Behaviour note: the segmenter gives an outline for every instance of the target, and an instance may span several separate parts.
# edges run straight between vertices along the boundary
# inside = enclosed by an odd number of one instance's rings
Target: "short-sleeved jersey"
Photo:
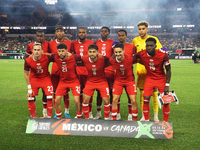
[[[124,54],[131,55],[136,53],[136,49],[134,45],[129,43],[126,43],[124,47]]]
[[[84,57],[82,59],[84,64],[88,71],[88,74],[87,81],[89,81],[93,83],[97,83],[102,82],[106,80],[105,76],[104,71],[105,66],[108,64],[109,58],[105,56],[101,57],[103,58],[98,58],[97,56],[97,61],[95,62],[91,62],[89,58],[89,56]]]
[[[76,63],[77,61],[81,61],[81,57],[79,55],[73,54],[70,56],[71,57],[64,60],[61,60],[58,55],[59,54],[52,54],[51,57],[51,61],[55,61],[56,65],[57,64],[59,72],[60,72],[60,80],[67,82],[75,82],[73,81],[77,79],[77,77],[75,69]]]
[[[151,38],[150,37],[155,39],[156,41],[156,47],[157,45],[156,49],[158,49],[162,48],[162,46],[157,37],[149,35],[148,35],[146,39],[142,39],[140,36],[134,38],[132,42],[132,43],[136,48],[136,52],[138,52],[146,49],[146,42],[145,42],[147,38]]]
[[[50,77],[50,75],[48,69],[48,68],[50,61],[48,56],[44,54],[42,54],[41,57],[41,59],[37,61],[36,62],[33,58],[29,57],[25,60],[24,67],[24,71],[30,71],[31,68],[32,77],[30,78],[39,78]]]
[[[88,39],[87,38],[85,42],[83,42],[83,43],[78,40],[74,41],[73,40],[73,45],[75,54],[82,56],[87,56],[88,54],[88,46],[95,43],[94,42],[94,41]],[[85,66],[78,66],[76,70],[77,72],[77,74],[82,75],[86,75],[88,74],[87,70]]]
[[[145,77],[151,78],[157,80],[162,79],[166,77],[164,70],[164,65],[166,65],[170,64],[169,58],[166,52],[160,49],[156,49],[156,53],[153,57],[149,56],[146,50],[142,51],[141,51],[137,53],[133,56],[133,61],[136,62],[138,58],[141,59],[141,60],[147,71],[147,76]]]
[[[124,57],[125,55],[125,59],[121,62],[119,62],[115,59],[114,59],[111,57],[109,61],[112,66],[116,69],[115,78],[115,80],[120,81],[118,82],[130,81],[134,80],[133,67],[133,60],[132,56],[126,55],[125,53]]]
[[[104,56],[111,57],[113,53],[112,45],[114,41],[115,40],[109,39],[105,41],[102,41],[102,39],[100,39],[96,41],[96,46],[97,44],[99,53],[103,55]]]
[[[73,49],[72,42],[71,41],[67,39],[68,40],[64,39],[62,42],[58,42],[56,38],[55,40],[54,40],[50,42],[49,43],[49,47],[50,53],[57,53],[57,45],[61,43],[65,43],[67,46],[68,52],[69,52],[73,53]],[[52,67],[51,74],[59,75],[58,67],[57,67],[56,63],[53,63]]]
[[[43,41],[42,45],[43,53],[48,53],[49,51],[49,44],[46,40],[44,41]],[[31,55],[33,51],[33,45],[38,42],[34,42],[29,44],[28,44],[26,52],[27,55]]]

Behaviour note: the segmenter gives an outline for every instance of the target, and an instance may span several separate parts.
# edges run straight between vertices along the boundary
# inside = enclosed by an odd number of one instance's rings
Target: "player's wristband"
[[[169,86],[169,83],[166,83],[165,86]]]
[[[30,84],[26,86],[28,87],[28,93],[31,94],[32,93],[32,89]]]

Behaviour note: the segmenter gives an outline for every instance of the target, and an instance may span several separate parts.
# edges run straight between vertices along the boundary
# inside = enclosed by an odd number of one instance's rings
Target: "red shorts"
[[[88,81],[87,81],[84,90],[83,88],[83,93],[86,95],[93,96],[94,91],[95,89],[99,91],[101,95],[101,97],[109,97],[109,89],[107,81],[105,81],[97,83],[92,82]]]
[[[158,88],[159,92],[162,93],[164,92],[165,85],[166,83],[166,79],[162,78],[164,79],[156,80],[148,78],[145,79],[144,91],[143,96],[151,96],[154,90],[154,88]]]
[[[38,95],[38,91],[40,87],[41,88],[44,90],[46,96],[47,95],[52,95],[53,91],[53,87],[51,81],[49,77],[45,77],[47,78],[39,78],[41,79],[35,78],[31,78],[30,83],[33,91],[35,95]]]
[[[56,96],[61,96],[66,95],[66,94],[68,91],[68,89],[71,89],[73,96],[80,96],[80,84],[77,78],[75,81],[71,82],[67,82],[60,80],[58,86],[56,90]]]
[[[123,88],[124,86],[128,95],[136,95],[137,93],[136,84],[135,86],[135,81],[133,80],[131,81],[126,82],[128,81],[123,82],[125,81],[118,82],[120,81],[114,81],[113,90],[113,92],[112,93],[116,95],[121,95],[123,91]]]

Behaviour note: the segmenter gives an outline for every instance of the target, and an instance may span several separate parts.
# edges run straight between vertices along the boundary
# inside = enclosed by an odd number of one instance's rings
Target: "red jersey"
[[[118,62],[116,59],[110,58],[110,63],[116,70],[115,76],[115,80],[119,81],[120,82],[124,82],[123,80],[127,81],[131,81],[134,80],[133,67],[133,60],[132,56],[126,55],[125,53],[125,56],[124,54],[125,58],[122,62]]]
[[[105,41],[103,41],[100,39],[96,41],[96,45],[98,46],[99,53],[103,55],[104,56],[111,57],[113,54],[113,50],[112,45],[114,41],[115,40],[109,39]],[[109,71],[107,72],[113,72],[113,70],[114,70],[112,66],[108,66],[110,67],[105,68],[105,72]]]
[[[62,61],[59,57],[58,54],[52,54],[51,57],[51,61],[55,61],[58,67],[58,69],[60,73],[60,78],[62,81],[69,82],[75,82],[73,81],[77,79],[77,77],[75,69],[76,63],[77,61],[81,61],[81,57],[79,55],[73,54],[72,53],[71,57],[66,59]]]
[[[65,43],[67,46],[68,52],[69,52],[73,53],[73,49],[72,42],[69,40],[64,39],[62,42],[57,42],[57,39],[54,40],[50,42],[49,43],[49,47],[50,53],[57,53],[57,45],[61,43]],[[52,67],[51,74],[59,75],[58,66],[57,67],[56,63],[53,63]]]
[[[30,71],[31,68],[32,77],[30,78],[39,78],[50,77],[50,75],[48,69],[48,68],[50,61],[48,56],[44,54],[42,54],[41,57],[41,59],[37,61],[36,62],[33,58],[29,57],[25,60],[24,67],[24,71]]]
[[[127,43],[126,43],[124,47],[124,49],[125,53],[123,54],[131,55],[136,53],[136,47],[134,45]]]
[[[156,54],[153,56],[152,57],[148,55],[146,50],[141,51],[135,54],[133,58],[135,63],[139,57],[139,60],[140,58],[147,71],[147,75],[146,77],[157,80],[165,78],[166,76],[165,74],[163,65],[167,65],[170,64],[169,58],[167,53],[164,51],[160,49],[156,49]]]
[[[100,39],[96,41],[96,46],[97,44],[99,53],[103,55],[104,56],[111,57],[113,53],[112,45],[114,41],[115,40],[109,39],[105,41],[103,41]]]
[[[95,43],[94,42],[94,41],[87,39],[86,40],[86,41],[82,43],[78,40],[74,41],[73,40],[73,45],[75,54],[77,54],[81,56],[87,56],[88,54],[88,46]],[[86,75],[88,74],[87,70],[85,66],[78,66],[76,69],[78,75]]]
[[[107,64],[108,64],[109,58],[105,56],[101,58],[98,58],[97,56],[97,61],[93,63],[92,61],[91,63],[89,56],[85,56],[87,57],[83,57],[82,59],[84,63],[84,64],[88,71],[88,75],[87,80],[88,81],[92,82],[97,83],[101,82],[106,81],[105,75],[104,73],[104,69]]]
[[[43,53],[48,53],[49,51],[49,45],[47,41],[45,41],[47,40],[43,41],[42,45]],[[37,42],[33,42],[33,43],[28,44],[26,52],[27,55],[31,55],[33,51],[33,45]]]

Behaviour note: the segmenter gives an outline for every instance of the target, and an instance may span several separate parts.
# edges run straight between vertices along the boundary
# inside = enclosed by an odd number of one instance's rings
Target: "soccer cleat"
[[[48,117],[47,113],[47,109],[43,109],[42,114],[43,112],[43,117],[46,118]]]
[[[57,116],[55,112],[54,118],[57,118]]]
[[[128,116],[128,120],[131,121],[132,121],[132,114],[129,114]]]
[[[117,120],[121,120],[121,116],[119,112],[117,115]]]
[[[145,121],[145,119],[143,115],[142,118],[141,117],[140,121]]]
[[[101,112],[97,112],[96,116],[92,119],[101,119]]]
[[[89,119],[93,119],[93,115],[92,112],[89,112]]]
[[[159,114],[154,114],[154,120],[155,122],[159,122],[158,115]]]
[[[71,118],[69,114],[70,113],[64,113],[65,118],[70,119]]]

